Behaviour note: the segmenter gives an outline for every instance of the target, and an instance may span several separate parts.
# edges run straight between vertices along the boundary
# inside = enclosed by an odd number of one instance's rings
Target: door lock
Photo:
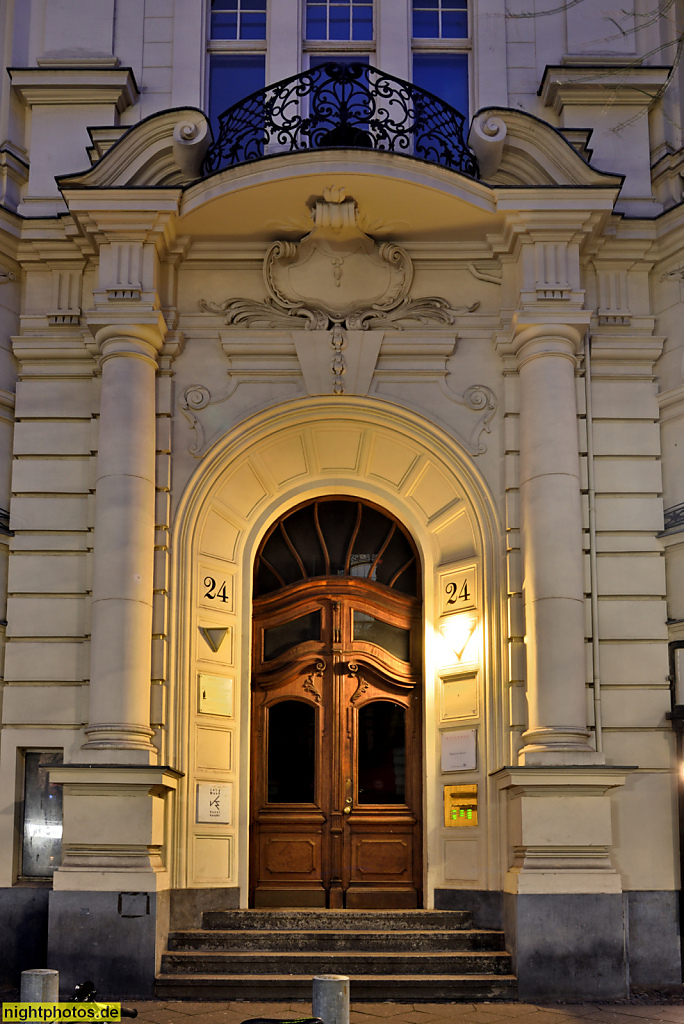
[[[351,804],[352,804],[352,796],[347,796],[343,810],[343,814],[347,815],[351,814],[352,808]]]

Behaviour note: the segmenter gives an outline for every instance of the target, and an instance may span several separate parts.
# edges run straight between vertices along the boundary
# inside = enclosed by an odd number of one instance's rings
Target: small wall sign
[[[441,772],[446,773],[456,771],[474,770],[476,766],[476,728],[460,731],[447,731],[441,733]]]
[[[478,715],[478,698],[477,675],[473,674],[454,678],[443,679],[442,686],[441,716],[443,720],[452,720],[462,718],[472,718]]]
[[[200,673],[198,677],[198,712],[206,714],[220,715],[226,717],[233,717],[233,704],[234,682],[232,677],[212,675]]]
[[[197,788],[196,823],[207,823],[230,824],[232,815],[232,783],[209,783],[199,782]]]

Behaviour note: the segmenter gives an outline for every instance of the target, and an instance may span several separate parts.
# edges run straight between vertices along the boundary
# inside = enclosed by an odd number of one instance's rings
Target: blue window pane
[[[259,11],[264,13],[265,16],[267,5],[265,0],[242,0],[241,6],[243,11]]]
[[[261,12],[244,12],[241,17],[241,24],[240,39],[266,39],[266,14]]]
[[[360,55],[329,54],[327,55],[311,55],[309,65],[311,69],[322,65],[326,63],[333,62],[342,65],[359,64],[366,65],[370,62],[368,56]]]
[[[464,10],[456,10],[450,11],[444,10],[442,13],[442,38],[466,38],[468,33],[468,25],[467,12]]]
[[[413,38],[439,38],[439,16],[437,10],[414,10],[413,15]]]
[[[327,39],[327,30],[326,7],[322,5],[315,5],[309,4],[307,8],[307,23],[306,38],[309,40],[323,40]]]
[[[373,11],[372,6],[363,6],[355,5],[353,9],[353,25],[352,38],[355,40],[372,40],[373,36]]]
[[[213,131],[216,138],[218,116],[231,106],[255,91],[264,87],[265,81],[265,56],[221,55],[212,55],[210,63],[210,92],[209,115]]]
[[[413,60],[413,80],[416,85],[435,94],[458,110],[468,122],[468,59],[466,54],[415,54]]]
[[[350,40],[350,11],[349,4],[336,4],[330,6],[330,29],[329,38],[332,40]]]
[[[211,22],[211,39],[237,39],[237,13],[219,12],[212,13]]]
[[[437,5],[437,0],[413,0],[413,5],[414,9],[436,9]]]

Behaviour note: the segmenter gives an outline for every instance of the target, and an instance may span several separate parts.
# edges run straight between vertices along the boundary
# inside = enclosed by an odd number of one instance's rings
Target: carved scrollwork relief
[[[462,395],[453,391],[445,381],[445,389],[450,399],[459,405],[476,412],[482,411],[482,414],[474,424],[467,439],[472,455],[483,454],[488,450],[486,444],[481,438],[482,433],[490,433],[490,423],[497,409],[497,400],[493,391],[485,385],[476,384],[468,387]]]
[[[315,684],[314,680],[316,676],[320,676],[325,671],[326,665],[325,661],[319,660],[306,678],[303,684],[303,689],[314,697],[317,703],[320,703],[322,698],[321,693]]]
[[[283,328],[307,330],[332,330],[337,326],[351,330],[424,328],[451,326],[457,314],[475,311],[480,303],[453,309],[446,300],[433,296],[415,299],[409,294],[413,279],[413,264],[407,252],[395,243],[377,243],[359,226],[357,203],[346,196],[344,188],[330,188],[315,202],[312,214],[315,228],[298,243],[279,240],[270,246],[264,258],[263,278],[268,297],[262,302],[241,298],[229,299],[220,303],[200,300],[203,311],[223,315],[226,325],[253,328]]]
[[[211,394],[207,388],[202,385],[192,385],[186,388],[179,403],[179,407],[190,424],[195,436],[194,442],[189,448],[189,453],[197,455],[202,451],[206,441],[203,425],[194,412],[206,408],[211,402]]]
[[[356,679],[357,683],[356,689],[350,698],[350,702],[353,706],[369,688],[369,682],[361,677],[358,664],[350,661],[347,666],[347,672],[349,676]]]

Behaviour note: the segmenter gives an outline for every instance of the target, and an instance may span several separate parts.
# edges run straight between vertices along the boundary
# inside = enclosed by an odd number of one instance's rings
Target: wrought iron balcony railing
[[[276,154],[328,148],[367,148],[406,155],[444,166],[472,177],[478,177],[477,161],[463,140],[465,116],[431,93],[368,65],[329,62],[253,93],[220,115],[218,137],[206,154],[204,169],[206,174]]]

